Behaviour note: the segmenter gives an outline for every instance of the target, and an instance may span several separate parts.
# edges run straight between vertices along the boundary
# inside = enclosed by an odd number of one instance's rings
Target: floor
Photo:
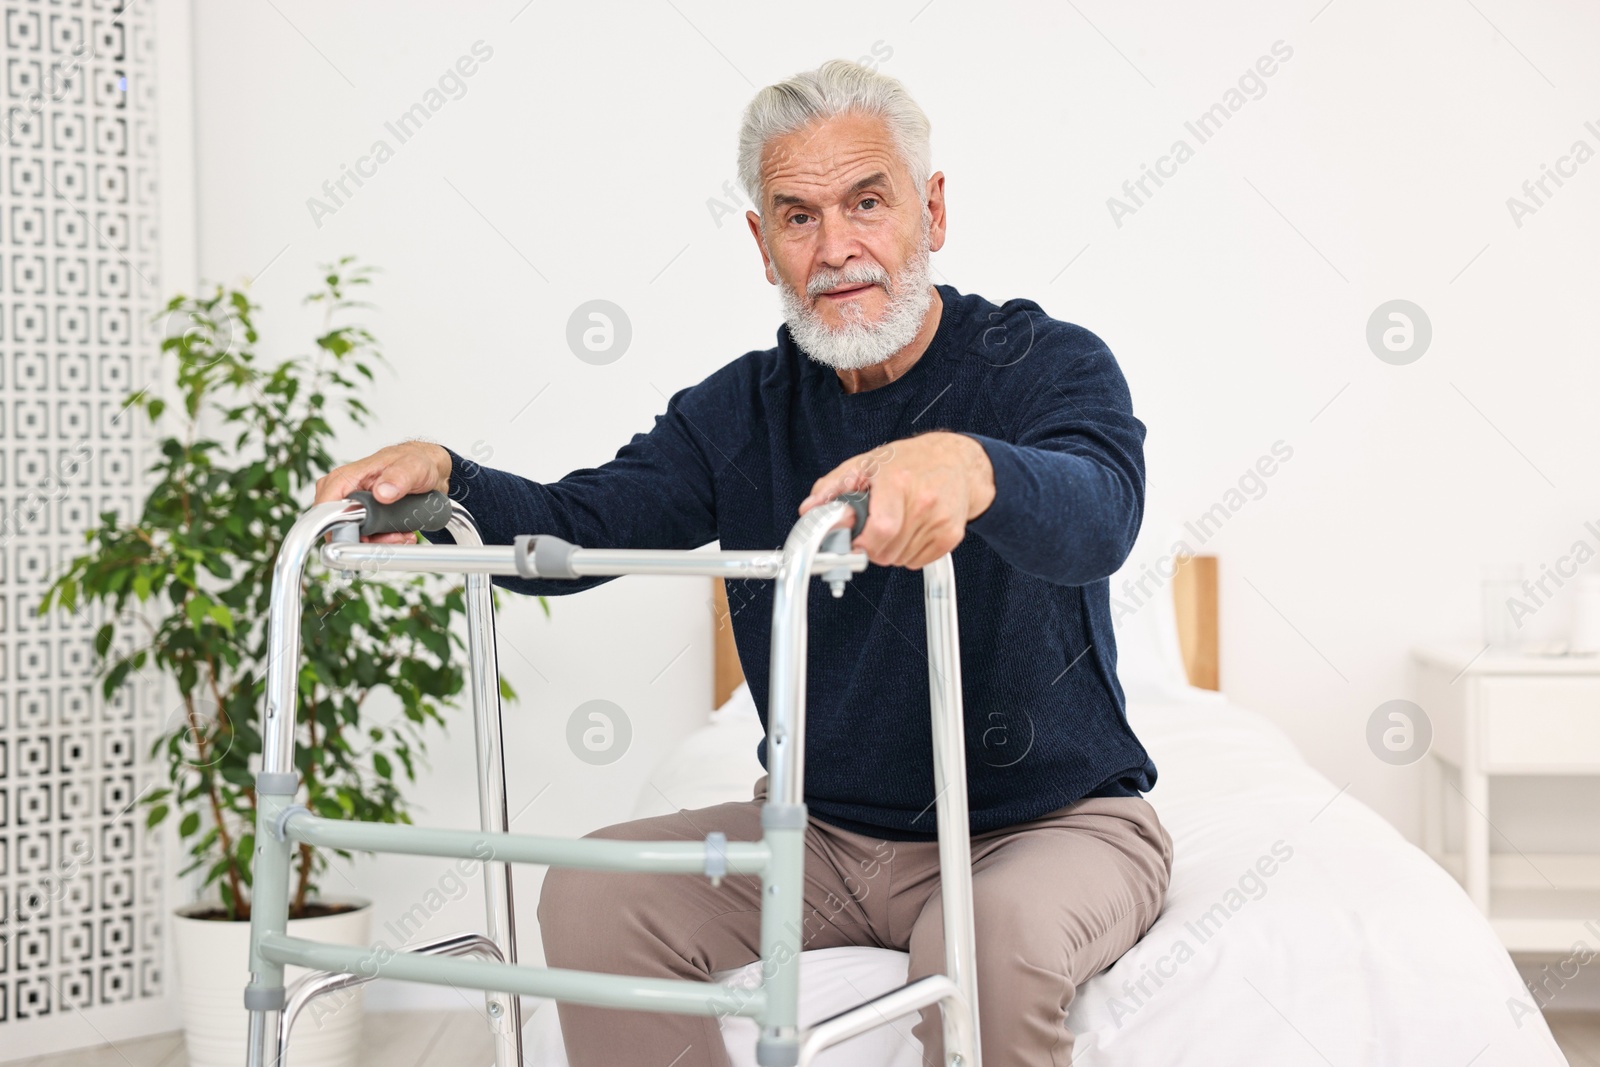
[[[473,1011],[440,1011],[367,1014],[358,1067],[431,1067],[435,1065],[490,1065],[493,1060],[493,1047],[481,1014]],[[2,1067],[187,1067],[188,1061],[179,1031],[140,1040],[17,1061],[5,1061]]]
[[[434,1065],[489,1064],[492,1060],[492,1047],[481,1016],[469,1010],[368,1014],[359,1067],[430,1067]],[[8,1061],[3,1067],[188,1067],[180,1033],[173,1033],[105,1047],[42,1057],[26,1061]],[[1600,1067],[1600,1012],[1551,1012],[1546,1016],[1556,1038],[1572,1067]]]

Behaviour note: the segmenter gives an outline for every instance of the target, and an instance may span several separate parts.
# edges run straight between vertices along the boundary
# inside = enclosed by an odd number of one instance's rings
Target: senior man
[[[318,501],[370,487],[382,501],[437,488],[468,504],[490,544],[537,532],[602,547],[772,549],[801,514],[845,490],[870,489],[870,514],[854,545],[878,565],[853,579],[845,597],[809,599],[804,949],[862,945],[909,951],[911,980],[942,971],[943,950],[920,567],[951,551],[957,579],[967,739],[982,1054],[988,1067],[1071,1063],[1074,1038],[1064,1020],[1078,985],[1116,961],[1158,918],[1170,878],[1173,843],[1146,798],[1157,770],[1127,723],[1117,676],[1107,580],[1128,554],[1143,515],[1143,431],[1112,353],[1091,331],[1051,318],[1027,299],[998,304],[930,281],[930,256],[946,239],[944,174],[930,173],[929,122],[898,80],[840,60],[761,90],[746,110],[740,135],[739,175],[757,210],[746,214],[769,283],[778,287],[785,321],[773,349],[748,353],[673,396],[649,433],[635,435],[609,462],[546,485],[474,464],[440,445],[409,441],[333,471],[318,482]],[[549,966],[697,980],[759,958],[759,881],[551,869],[542,888],[538,917]],[[729,1061],[715,1018],[630,1012],[560,1003],[560,1018],[572,1067],[720,1067]],[[624,823],[590,836],[638,840],[760,839],[764,775],[748,800]],[[735,640],[758,711],[766,722],[772,587],[766,582],[740,587],[734,600]],[[570,594],[609,579],[510,580],[496,582],[523,593]],[[914,1030],[929,1064],[944,1064],[938,1008],[926,1009]]]

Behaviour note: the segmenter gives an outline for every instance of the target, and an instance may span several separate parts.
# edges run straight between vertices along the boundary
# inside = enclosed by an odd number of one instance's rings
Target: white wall
[[[318,263],[351,252],[385,268],[372,319],[395,367],[372,391],[382,427],[344,441],[348,458],[410,434],[493,451],[487,462],[544,480],[605,460],[663,409],[666,396],[747,350],[770,345],[780,317],[738,213],[717,221],[708,204],[733,177],[737,116],[755,88],[833,56],[875,57],[915,93],[934,121],[935,164],[946,172],[951,237],[935,261],[941,280],[997,300],[1023,295],[1103,336],[1124,365],[1149,434],[1151,556],[1281,439],[1294,455],[1204,548],[1223,558],[1224,687],[1283,726],[1326,775],[1415,835],[1417,769],[1386,766],[1365,748],[1364,725],[1378,703],[1409,693],[1407,647],[1415,642],[1476,640],[1478,566],[1491,561],[1553,562],[1598,518],[1595,335],[1600,162],[1589,162],[1518,228],[1505,201],[1580,138],[1600,148],[1595,46],[1600,12],[1575,0],[1181,4],[907,3],[810,5],[803,14],[731,3],[361,5],[279,0],[275,5],[201,5],[196,23],[200,273],[210,279],[255,276],[268,346],[305,346],[312,320],[298,304]],[[512,811],[546,788],[515,828],[570,835],[626,817],[652,761],[704,718],[711,641],[701,583],[636,579],[555,603],[549,623],[523,602],[504,613],[502,663],[524,699],[511,713]],[[1106,201],[1157,158],[1279,40],[1293,50],[1254,98],[1119,227]],[[378,140],[479,39],[494,55],[348,202],[316,224],[306,202]],[[633,751],[611,768],[587,768],[565,749],[564,722],[577,703],[602,696],[625,707],[637,731]],[[1598,846],[1592,818],[1549,821],[1520,782],[1497,791],[1499,847]],[[597,296],[623,306],[635,332],[624,359],[598,368],[575,359],[563,341],[569,313]],[[1433,323],[1432,348],[1409,367],[1380,363],[1364,341],[1368,315],[1395,297],[1421,304]],[[419,791],[428,819],[470,824],[470,734],[464,721],[434,757],[436,778]],[[357,876],[385,919],[415,901],[443,867],[395,859]],[[537,958],[533,877],[521,892],[524,956]],[[1569,605],[1557,601],[1529,624],[1535,634],[1557,634]],[[467,901],[435,919],[434,934],[475,924]],[[373,1004],[418,1002],[421,990],[374,990]],[[1561,794],[1592,812],[1598,790],[1579,782]]]

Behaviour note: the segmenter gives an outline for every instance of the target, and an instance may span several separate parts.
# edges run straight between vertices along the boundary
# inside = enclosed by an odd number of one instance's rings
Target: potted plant
[[[371,414],[357,395],[383,357],[371,332],[347,320],[372,272],[347,257],[325,267],[320,285],[307,299],[325,310],[311,354],[269,364],[257,356],[256,307],[242,290],[218,286],[209,297],[176,295],[159,315],[167,324],[161,348],[174,359],[171,402],[145,390],[126,400],[163,429],[153,487],[132,522],[107,511],[86,535],[87,553],[71,561],[48,589],[39,611],[100,609],[94,644],[108,700],[133,674],[152,671],[176,687],[176,710],[157,736],[150,754],[166,765],[167,784],[140,796],[150,829],[174,819],[189,860],[182,874],[199,871],[204,899],[173,916],[189,1062],[194,1065],[243,1063],[246,1017],[241,996],[246,977],[255,809],[270,581],[279,546],[308,503],[314,480],[331,468],[332,416],[363,426]],[[349,582],[330,572],[305,582],[297,750],[303,804],[318,815],[382,822],[411,822],[400,784],[414,779],[431,729],[465,683],[452,620],[465,613],[463,590],[431,576]],[[320,894],[327,855],[303,845],[293,857],[289,929],[324,941],[370,944],[368,903]],[[346,1009],[296,1028],[296,1064],[353,1062],[360,1031],[359,1000],[345,999]],[[386,690],[389,713],[374,714],[366,702]]]

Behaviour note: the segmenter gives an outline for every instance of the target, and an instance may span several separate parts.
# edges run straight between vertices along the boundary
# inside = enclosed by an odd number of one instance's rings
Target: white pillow
[[[756,721],[759,725],[759,717],[747,679],[743,680],[725,703],[711,713],[709,721],[713,724],[718,724],[728,720],[741,718]]]
[[[754,784],[764,773],[755,751],[764,734],[747,682],[741,684],[727,702],[711,714],[708,725],[692,732],[658,764],[636,800],[633,818],[649,817],[681,809],[693,809],[727,802],[751,799]]]
[[[1161,576],[1171,569],[1170,548],[1175,539],[1150,536],[1140,540],[1121,569],[1110,578],[1111,608],[1118,655],[1117,674],[1129,702],[1180,698],[1193,694],[1182,661],[1171,578]]]

